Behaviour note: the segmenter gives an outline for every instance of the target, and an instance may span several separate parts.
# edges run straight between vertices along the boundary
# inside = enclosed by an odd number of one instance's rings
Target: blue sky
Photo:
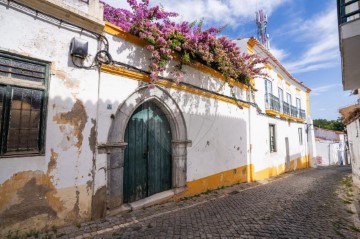
[[[255,11],[262,8],[268,15],[269,21],[267,30],[270,35],[271,52],[277,57],[293,76],[311,88],[311,113],[313,118],[337,119],[339,116],[338,109],[345,106],[352,104],[356,101],[356,97],[350,95],[350,91],[342,91],[341,70],[336,9],[336,0],[329,0],[211,0],[150,0],[151,4],[162,4],[166,10],[179,12],[178,21],[183,20],[190,22],[204,17],[205,26],[219,26],[228,25],[222,34],[234,38],[256,36]],[[104,0],[114,7],[128,8],[127,0]]]

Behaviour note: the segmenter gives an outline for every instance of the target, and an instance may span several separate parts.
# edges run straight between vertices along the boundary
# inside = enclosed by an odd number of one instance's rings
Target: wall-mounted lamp
[[[82,39],[76,38],[74,37],[71,42],[70,47],[70,55],[76,57],[82,58],[83,59],[87,57],[88,53],[88,42]]]

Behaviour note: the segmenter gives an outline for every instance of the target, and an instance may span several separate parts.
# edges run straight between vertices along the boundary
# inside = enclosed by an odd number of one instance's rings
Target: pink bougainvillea
[[[217,37],[217,34],[221,32],[222,28],[218,28],[212,27],[205,30],[202,29],[202,20],[198,23],[190,23],[186,22],[176,23],[170,20],[171,17],[176,17],[178,13],[167,12],[158,6],[153,7],[149,7],[149,0],[143,0],[139,3],[135,0],[127,0],[132,10],[118,9],[114,8],[109,5],[104,3],[104,19],[137,36],[150,44],[145,48],[151,52],[150,64],[149,65],[151,82],[154,83],[158,77],[160,73],[164,71],[169,61],[172,60],[172,53],[176,52],[180,57],[179,63],[170,71],[178,83],[183,79],[182,65],[191,65],[194,61],[198,61],[222,73],[226,79],[232,79],[249,85],[250,78],[265,76],[262,70],[261,63],[265,63],[266,59],[263,59],[254,54],[250,55],[241,52],[234,42],[227,37]]]

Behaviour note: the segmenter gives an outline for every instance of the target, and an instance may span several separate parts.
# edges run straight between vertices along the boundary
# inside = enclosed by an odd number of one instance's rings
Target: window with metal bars
[[[274,124],[269,124],[269,140],[270,152],[275,152],[277,151],[276,146],[276,131],[275,131],[276,129]]]
[[[23,155],[44,154],[44,149],[45,124],[47,99],[47,85],[49,74],[49,64],[45,62],[34,60],[3,52],[0,52],[0,129],[1,133],[0,144],[0,155],[5,156]]]
[[[303,143],[302,128],[298,128],[299,142],[300,145],[304,144]]]

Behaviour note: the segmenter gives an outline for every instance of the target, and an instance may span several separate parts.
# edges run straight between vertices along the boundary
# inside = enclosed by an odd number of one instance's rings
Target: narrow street
[[[346,194],[346,188],[350,181],[343,179],[351,174],[350,167],[331,167],[333,168],[313,169],[289,173],[265,183],[242,184],[211,192],[175,203],[170,203],[149,208],[142,210],[125,213],[101,221],[82,224],[77,227],[65,228],[58,231],[64,238],[74,237],[85,238],[359,238],[358,228],[353,225],[354,212],[349,209],[349,201],[340,198],[342,194]],[[351,189],[347,193],[351,197]]]

